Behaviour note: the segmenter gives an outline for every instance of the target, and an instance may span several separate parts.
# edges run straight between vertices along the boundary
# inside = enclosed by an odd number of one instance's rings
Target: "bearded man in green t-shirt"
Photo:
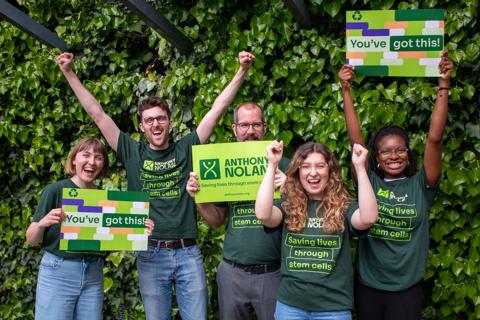
[[[265,228],[255,215],[255,201],[244,201],[242,202],[231,202],[224,204],[196,204],[200,214],[212,227],[218,227],[225,223],[226,217],[229,216],[225,226],[224,251],[223,260],[217,268],[217,277],[220,320],[234,320],[253,319],[253,311],[257,319],[273,319],[280,274],[281,228],[270,229]],[[234,121],[232,128],[238,142],[263,140],[266,129],[263,109],[255,102],[246,102],[237,107],[234,112]],[[285,182],[285,175],[281,170],[286,171],[288,164],[288,159],[282,159],[275,181],[276,186],[280,187]],[[187,191],[193,196],[200,188],[195,174],[191,173],[187,186]],[[250,220],[246,224],[238,223],[239,220]]]
[[[72,53],[63,53],[57,59],[60,68],[79,101],[98,127],[111,147],[117,154],[127,170],[128,190],[150,192],[150,217],[156,224],[149,242],[148,251],[140,252],[137,259],[140,290],[147,319],[170,319],[174,285],[181,317],[185,320],[207,319],[207,290],[205,274],[202,258],[199,250],[195,243],[197,231],[195,205],[185,190],[189,173],[192,169],[191,145],[206,143],[218,122],[233,100],[255,58],[251,53],[239,52],[240,66],[232,80],[217,98],[211,108],[201,121],[196,130],[176,142],[170,142],[170,133],[173,125],[168,105],[164,100],[157,97],[147,97],[140,102],[138,109],[141,129],[148,143],[142,143],[134,140],[120,130],[113,120],[105,113],[100,104],[82,84],[72,69],[73,57]]]

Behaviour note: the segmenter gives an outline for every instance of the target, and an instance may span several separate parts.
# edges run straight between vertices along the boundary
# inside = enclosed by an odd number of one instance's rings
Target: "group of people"
[[[73,54],[62,53],[57,60],[61,70],[78,99],[126,168],[129,190],[150,192],[150,220],[146,224],[149,235],[148,250],[137,253],[137,265],[140,291],[147,319],[170,319],[174,291],[182,320],[207,319],[207,286],[201,253],[195,242],[197,231],[197,211],[213,228],[225,224],[224,255],[217,271],[219,319],[351,319],[354,306],[358,319],[421,319],[421,285],[428,254],[428,214],[441,174],[442,136],[447,118],[449,84],[453,65],[444,52],[439,65],[441,76],[425,148],[423,166],[418,170],[404,129],[392,125],[381,128],[371,138],[366,149],[350,90],[355,73],[353,66],[344,65],[339,72],[347,128],[352,148],[352,173],[358,199],[353,198],[342,180],[339,164],[333,152],[322,143],[308,142],[298,148],[291,161],[282,157],[284,143],[274,140],[267,149],[268,166],[255,201],[194,204],[199,185],[196,174],[192,172],[191,146],[207,142],[215,127],[232,102],[255,58],[249,52],[239,52],[239,69],[198,125],[190,134],[175,142],[170,139],[172,124],[170,110],[163,98],[146,97],[138,105],[139,126],[148,142],[138,142],[122,132],[72,71]],[[39,270],[35,308],[35,319],[102,319],[104,252],[68,252],[59,250],[60,224],[65,214],[61,207],[61,188],[96,188],[93,180],[106,174],[108,167],[107,151],[99,139],[83,139],[74,146],[67,160],[65,171],[72,177],[46,187],[27,233],[27,242],[33,245],[41,242],[45,250]],[[262,140],[267,130],[263,110],[256,102],[244,102],[235,109],[232,130],[238,142]],[[359,238],[355,262],[351,261],[350,240],[353,235]],[[257,219],[262,222],[246,226],[233,222],[239,219]],[[274,189],[281,189],[282,199],[273,200]]]

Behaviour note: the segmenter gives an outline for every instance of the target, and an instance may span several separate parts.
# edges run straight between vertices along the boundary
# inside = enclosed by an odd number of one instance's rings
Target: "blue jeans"
[[[172,298],[174,284],[178,307],[183,320],[199,320],[206,319],[207,313],[207,301],[208,295],[204,268],[201,253],[197,246],[194,245],[189,247],[176,249],[162,249],[151,246],[148,246],[148,250],[139,252],[137,258],[137,265],[139,277],[139,285],[147,320],[166,320],[171,319],[172,313]]]
[[[103,258],[87,258],[65,259],[45,251],[41,261],[37,284],[35,308],[35,320],[57,320],[82,319],[97,320],[102,319],[103,293],[104,284],[103,283]]]
[[[307,311],[303,309],[284,304],[277,300],[275,315],[275,320],[350,320],[352,319],[350,311],[331,311],[323,312]]]

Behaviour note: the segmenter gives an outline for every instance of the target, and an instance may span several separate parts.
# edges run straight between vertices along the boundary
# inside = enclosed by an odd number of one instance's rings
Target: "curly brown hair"
[[[286,201],[281,204],[286,213],[286,218],[285,222],[289,230],[297,233],[303,231],[308,217],[307,207],[309,198],[300,182],[299,169],[304,160],[312,153],[320,153],[325,159],[329,168],[329,176],[320,205],[316,209],[317,215],[323,209],[323,228],[326,233],[344,232],[344,212],[350,201],[350,195],[341,177],[339,164],[334,155],[324,144],[313,142],[307,142],[299,147],[295,153],[286,174],[287,178],[285,185],[285,190]]]

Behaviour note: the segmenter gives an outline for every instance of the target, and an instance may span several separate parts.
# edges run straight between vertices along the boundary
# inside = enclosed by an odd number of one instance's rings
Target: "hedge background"
[[[343,175],[348,178],[349,156],[337,72],[345,60],[344,43],[345,10],[354,9],[447,8],[446,44],[457,71],[451,85],[449,118],[444,138],[443,175],[439,194],[430,213],[431,227],[430,257],[424,285],[424,319],[480,319],[480,126],[479,86],[480,70],[479,0],[414,1],[368,0],[306,0],[314,23],[312,29],[303,29],[294,20],[282,1],[158,0],[150,2],[194,42],[194,52],[188,57],[180,54],[120,2],[85,0],[17,0],[22,10],[64,39],[77,56],[75,68],[80,77],[122,129],[140,138],[135,110],[139,97],[155,93],[166,98],[173,108],[177,137],[182,136],[198,123],[237,69],[237,53],[242,50],[253,51],[257,59],[232,107],[246,100],[258,101],[265,108],[268,121],[268,138],[282,138],[290,151],[306,140],[322,141],[336,151],[343,165]],[[26,248],[25,232],[43,187],[63,177],[62,165],[73,142],[80,137],[101,135],[94,124],[83,111],[54,62],[58,51],[49,49],[7,22],[0,21],[0,235],[0,319],[32,319],[37,271],[41,254],[39,248]],[[385,123],[397,123],[411,132],[412,147],[421,158],[436,91],[436,79],[380,78],[358,78],[355,83],[354,95],[365,136]],[[104,311],[106,319],[138,319],[144,317],[138,287],[133,255],[129,253],[111,253],[104,268],[106,293]],[[204,257],[211,292],[215,293],[215,269],[222,256],[222,229],[213,230],[199,221],[199,240]],[[110,152],[112,167],[108,178],[101,181],[102,187],[126,189],[125,170]],[[216,129],[211,142],[232,141],[230,111]],[[210,317],[214,317],[218,302],[214,293],[210,298]]]

